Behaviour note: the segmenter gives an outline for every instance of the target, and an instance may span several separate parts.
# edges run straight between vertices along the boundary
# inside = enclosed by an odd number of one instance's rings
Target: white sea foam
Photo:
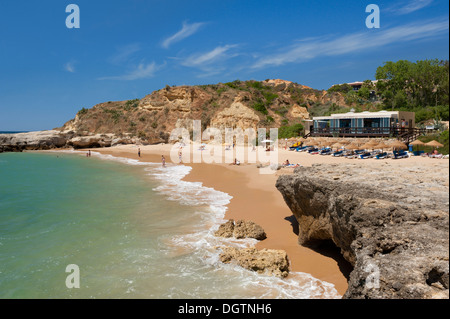
[[[253,239],[236,239],[217,237],[213,234],[224,221],[227,206],[232,198],[229,194],[204,186],[201,182],[193,182],[183,181],[183,178],[189,174],[192,168],[188,166],[168,164],[163,168],[160,163],[141,162],[137,160],[106,155],[95,152],[91,152],[93,156],[99,157],[106,160],[111,160],[130,165],[145,166],[144,171],[150,176],[158,181],[160,185],[153,189],[157,192],[163,194],[168,200],[175,201],[181,204],[196,207],[196,218],[200,218],[200,222],[193,226],[191,233],[173,236],[169,240],[168,245],[174,247],[180,247],[194,259],[200,260],[208,270],[219,273],[228,280],[232,278],[239,282],[238,289],[246,291],[248,295],[252,295],[256,298],[287,298],[302,299],[323,298],[327,299],[342,298],[332,284],[318,280],[309,274],[297,272],[291,273],[289,277],[284,279],[259,274],[235,265],[222,263],[219,259],[220,251],[217,247],[224,246],[231,246],[239,248],[253,247],[258,242]],[[192,279],[205,280],[211,275],[206,271],[194,271],[186,266],[180,265],[178,276],[185,276]],[[183,294],[189,293],[195,298],[199,297],[200,292],[191,289],[189,292],[183,291]],[[173,287],[170,296],[177,297],[177,288]],[[211,287],[211,289],[220,291],[221,287]],[[86,153],[78,151],[64,151],[72,153]]]
[[[258,298],[294,298],[298,299],[313,298],[341,298],[333,285],[319,280],[306,273],[292,273],[288,279],[282,279],[258,274],[234,265],[227,265],[219,261],[220,250],[216,247],[225,246],[231,246],[239,248],[254,247],[258,240],[250,239],[236,239],[213,236],[219,225],[223,223],[228,204],[232,198],[229,194],[206,187],[199,182],[189,182],[181,180],[191,171],[191,167],[180,165],[162,167],[149,167],[145,169],[148,173],[160,181],[161,185],[153,189],[166,195],[168,199],[177,201],[184,205],[198,206],[203,208],[203,222],[195,232],[172,237],[171,242],[174,246],[183,247],[205,263],[218,269],[232,271],[234,276],[239,275],[241,286],[248,291],[253,291]],[[200,271],[197,276],[202,276]],[[264,294],[260,295],[263,290]]]

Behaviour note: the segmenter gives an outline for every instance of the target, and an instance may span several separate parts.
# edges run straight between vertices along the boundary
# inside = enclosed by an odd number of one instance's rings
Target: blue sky
[[[262,80],[273,78],[289,80],[318,89],[327,89],[334,84],[374,78],[376,68],[386,61],[436,59],[449,59],[449,6],[447,0],[351,1],[339,1],[197,0],[122,0],[118,1],[82,0],[64,0],[26,1],[0,0],[0,130],[39,130],[57,128],[73,117],[81,107],[89,108],[101,102],[140,98],[167,85],[186,85],[209,84],[236,80]],[[66,28],[66,6],[73,3],[80,7],[80,29]],[[368,15],[365,11],[369,3],[380,6],[380,29],[368,29],[365,22]]]

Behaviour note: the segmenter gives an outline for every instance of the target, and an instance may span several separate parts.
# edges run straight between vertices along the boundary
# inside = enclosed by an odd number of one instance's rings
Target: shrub
[[[264,103],[260,100],[257,101],[257,102],[252,105],[252,108],[266,115],[268,114],[268,112]]]
[[[77,115],[80,116],[84,115],[88,113],[88,109],[87,109],[83,107],[82,109],[77,112]]]
[[[279,128],[278,133],[278,137],[281,138],[285,138],[296,137],[302,134],[303,130],[303,125],[300,123],[298,123],[291,126],[283,126]]]

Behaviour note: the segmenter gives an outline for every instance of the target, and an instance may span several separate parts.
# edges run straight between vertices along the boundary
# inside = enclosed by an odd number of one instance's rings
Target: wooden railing
[[[419,136],[425,133],[424,130],[413,128],[382,127],[381,127],[348,127],[344,128],[312,128],[310,132],[310,136],[323,136],[346,137],[395,137],[404,141],[408,143]]]

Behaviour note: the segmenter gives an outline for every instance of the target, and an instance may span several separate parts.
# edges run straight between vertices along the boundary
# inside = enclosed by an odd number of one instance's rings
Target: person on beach
[[[179,158],[179,162],[181,165],[182,161],[182,149],[181,147],[178,154]]]
[[[88,153],[89,155],[87,156],[91,157],[91,151],[89,149]]]
[[[166,167],[165,162],[165,158],[163,154],[162,157],[162,166],[165,167]]]
[[[141,152],[139,147],[138,150],[138,157],[141,157]]]
[[[234,162],[229,165],[240,165],[240,161],[237,160],[237,158],[235,158]]]

